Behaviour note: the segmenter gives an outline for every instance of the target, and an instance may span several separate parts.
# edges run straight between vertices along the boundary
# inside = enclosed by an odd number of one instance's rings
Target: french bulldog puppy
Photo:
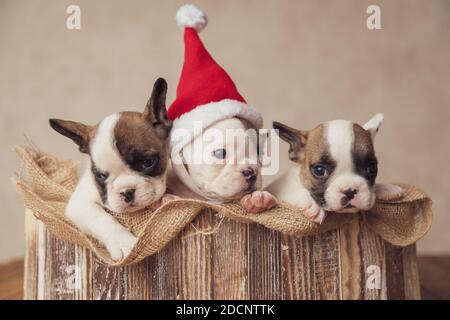
[[[173,174],[168,186],[174,189],[173,193],[182,197],[206,200],[210,202],[222,203],[239,199],[248,211],[258,213],[276,205],[276,199],[267,192],[260,191],[261,183],[260,165],[253,155],[257,153],[257,138],[250,142],[243,141],[249,134],[246,129],[252,128],[254,132],[262,128],[263,122],[261,113],[249,104],[239,92],[236,85],[230,76],[214,59],[201,40],[199,34],[206,26],[208,20],[206,14],[193,4],[180,6],[176,14],[177,25],[184,30],[184,61],[176,93],[176,97],[168,110],[168,116],[173,122],[170,140],[171,159]],[[232,131],[239,131],[235,136],[239,142],[225,136]],[[197,151],[205,148],[207,153]]]
[[[267,189],[280,199],[289,202],[303,209],[311,220],[317,223],[322,223],[326,216],[326,211],[341,212],[354,212],[370,210],[373,206],[376,198],[383,200],[395,200],[401,198],[403,194],[402,188],[391,184],[374,184],[378,171],[378,164],[373,144],[375,136],[383,120],[383,115],[377,114],[363,126],[344,120],[335,120],[321,124],[309,131],[296,130],[278,122],[273,122],[273,128],[278,130],[279,137],[290,144],[289,157],[296,165],[283,177],[271,184]]]
[[[178,174],[173,173],[169,175],[169,184],[170,192],[184,198],[200,199],[218,203],[223,203],[238,199],[247,211],[253,213],[258,213],[277,206],[277,200],[268,191],[261,191],[262,184],[260,171],[262,166],[258,160],[258,143],[256,135],[250,135],[251,125],[247,120],[235,118],[221,120],[204,130],[203,134],[197,137],[183,148],[180,155],[183,159],[183,165],[174,167]],[[183,182],[178,178],[183,176]],[[200,154],[197,150],[204,150]]]
[[[133,112],[123,112],[110,115],[94,126],[87,125],[77,122],[55,119],[49,119],[51,127],[59,133],[71,139],[78,145],[81,152],[89,155],[90,160],[77,186],[68,203],[65,213],[68,219],[82,231],[94,237],[106,247],[112,259],[119,260],[127,256],[136,241],[135,237],[110,214],[105,209],[120,213],[129,213],[152,205],[158,207],[165,198],[171,195],[165,195],[166,187],[166,170],[169,161],[167,146],[167,142],[172,123],[167,117],[165,103],[167,87],[166,81],[160,78],[155,82],[153,91],[143,113]]]

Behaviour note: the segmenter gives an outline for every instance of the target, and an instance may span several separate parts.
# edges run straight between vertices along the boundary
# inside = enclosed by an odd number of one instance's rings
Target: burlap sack
[[[112,214],[139,239],[129,256],[120,261],[113,261],[104,247],[93,238],[81,232],[65,218],[64,212],[66,204],[77,183],[77,171],[73,162],[59,159],[54,156],[25,147],[18,146],[14,149],[24,163],[27,179],[23,179],[20,175],[14,178],[13,182],[24,201],[26,208],[30,209],[39,220],[43,221],[48,229],[57,237],[89,248],[107,265],[127,265],[135,263],[159,251],[175,237],[204,209],[211,208],[226,217],[244,223],[259,223],[269,228],[289,235],[304,236],[321,233],[338,228],[351,220],[355,214],[346,214],[330,213],[321,226],[311,222],[298,209],[287,203],[282,203],[275,208],[260,214],[249,214],[237,203],[216,205],[194,200],[178,200],[170,202],[155,211],[147,209],[131,214]],[[432,219],[431,200],[420,190],[412,186],[402,185],[406,191],[406,196],[400,201],[387,203],[377,202],[372,211],[362,213],[364,221],[385,240],[395,245],[406,246],[418,240],[428,231]]]

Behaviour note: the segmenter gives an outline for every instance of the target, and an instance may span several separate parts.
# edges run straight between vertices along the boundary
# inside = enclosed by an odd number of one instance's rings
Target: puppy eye
[[[95,172],[95,175],[94,173],[96,180],[97,180],[101,182],[103,182],[108,178],[108,174],[107,174],[100,172]]]
[[[226,156],[226,150],[224,149],[218,149],[213,151],[213,156],[218,159],[224,159]]]
[[[148,157],[150,158],[141,159],[143,160],[139,161],[139,169],[143,171],[149,170],[149,169],[153,168],[158,161],[158,157]]]
[[[377,175],[377,162],[375,161],[370,161],[366,169],[367,174],[371,175],[369,176],[373,176]]]
[[[311,171],[314,176],[318,178],[323,178],[327,177],[329,173],[325,166],[320,164],[316,164],[311,167]]]

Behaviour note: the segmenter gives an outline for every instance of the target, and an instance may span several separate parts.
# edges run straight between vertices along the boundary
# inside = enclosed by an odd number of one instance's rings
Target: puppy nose
[[[357,193],[358,191],[355,189],[350,188],[344,191],[343,190],[343,194],[347,197],[348,200],[352,200]]]
[[[128,203],[133,201],[134,200],[135,190],[136,189],[128,189],[120,193],[124,198],[125,202],[127,202]]]
[[[248,178],[254,175],[254,170],[251,168],[247,168],[247,169],[242,171],[242,173],[244,176],[244,177]]]

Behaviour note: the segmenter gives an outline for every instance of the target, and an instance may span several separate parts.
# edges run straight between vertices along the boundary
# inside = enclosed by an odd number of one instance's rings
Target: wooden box
[[[358,214],[354,220],[343,228],[315,236],[303,237],[291,237],[255,224],[244,224],[218,217],[212,211],[205,211],[162,251],[134,265],[122,267],[108,267],[99,263],[90,251],[79,246],[57,239],[48,232],[43,223],[35,219],[32,212],[27,211],[26,219],[25,299],[376,299],[420,299],[420,294],[415,245],[403,248],[394,246],[384,241],[364,224]]]

